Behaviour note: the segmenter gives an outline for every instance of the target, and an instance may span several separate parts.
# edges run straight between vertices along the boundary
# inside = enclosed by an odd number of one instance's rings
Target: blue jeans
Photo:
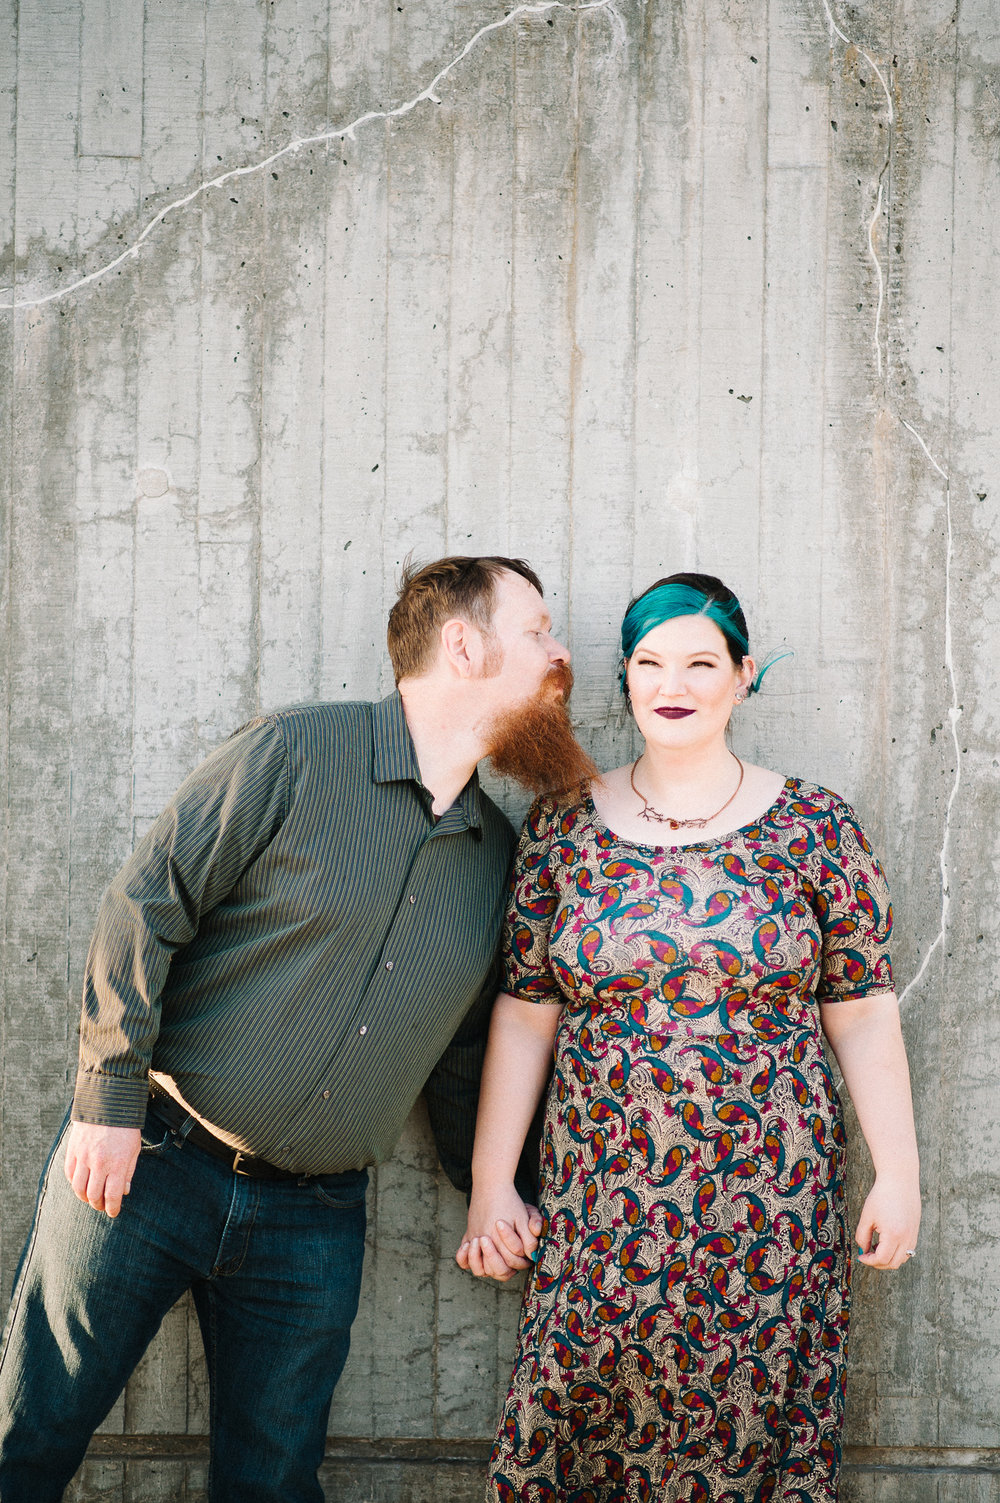
[[[130,1192],[115,1221],[78,1200],[63,1173],[65,1127],[43,1172],[35,1218],[18,1272],[0,1360],[0,1503],[57,1503],[83,1458],[90,1436],[114,1403],[169,1308],[191,1288],[203,1336],[210,1379],[210,1503],[323,1503],[318,1477],[333,1390],[345,1363],[358,1302],[364,1247],[366,1170],[302,1180],[263,1181],[236,1175],[226,1165],[171,1131],[150,1111]]]

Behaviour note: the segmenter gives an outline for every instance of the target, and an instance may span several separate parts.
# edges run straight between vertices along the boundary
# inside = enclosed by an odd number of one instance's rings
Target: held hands
[[[141,1135],[138,1129],[74,1122],[69,1133],[64,1167],[66,1176],[78,1198],[112,1218],[119,1214],[123,1197],[129,1193],[133,1173],[140,1149]]]
[[[899,1269],[916,1251],[921,1212],[919,1186],[915,1179],[877,1176],[863,1207],[855,1236],[861,1252],[859,1261],[866,1266],[883,1270]]]
[[[528,1267],[536,1254],[543,1221],[538,1209],[524,1204],[512,1184],[489,1193],[473,1192],[465,1237],[455,1255],[457,1264],[477,1277],[490,1277],[505,1283],[518,1271]]]

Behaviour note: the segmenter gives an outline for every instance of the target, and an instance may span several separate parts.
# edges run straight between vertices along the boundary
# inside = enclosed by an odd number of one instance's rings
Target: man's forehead
[[[519,615],[530,615],[546,621],[550,620],[548,609],[536,588],[526,579],[509,571],[505,571],[497,577],[496,592],[496,609],[515,612]]]

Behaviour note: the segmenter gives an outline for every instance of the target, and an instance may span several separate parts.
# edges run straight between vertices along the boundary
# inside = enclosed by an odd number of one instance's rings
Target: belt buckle
[[[243,1161],[252,1159],[252,1155],[248,1155],[238,1150],[235,1154],[232,1164],[232,1173],[247,1177],[253,1177],[251,1171],[242,1167]]]

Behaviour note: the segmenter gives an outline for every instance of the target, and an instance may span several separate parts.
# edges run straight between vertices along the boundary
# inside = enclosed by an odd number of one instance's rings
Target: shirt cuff
[[[149,1091],[148,1079],[129,1077],[118,1077],[81,1070],[77,1078],[71,1117],[73,1121],[102,1125],[132,1128],[141,1127],[145,1120]]]

